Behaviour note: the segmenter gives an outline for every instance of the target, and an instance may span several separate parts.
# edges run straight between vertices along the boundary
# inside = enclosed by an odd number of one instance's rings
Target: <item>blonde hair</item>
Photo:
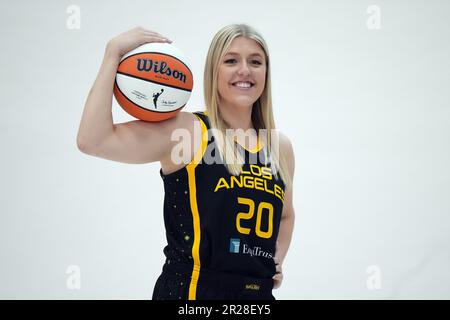
[[[225,27],[218,31],[211,42],[206,60],[204,72],[204,96],[207,113],[212,131],[220,134],[214,134],[215,141],[221,156],[230,174],[237,175],[241,172],[243,161],[242,155],[236,150],[234,139],[226,134],[227,124],[221,116],[219,108],[218,80],[218,73],[220,64],[232,42],[235,38],[240,36],[254,40],[260,45],[264,52],[266,57],[266,74],[265,87],[261,95],[253,105],[251,118],[253,126],[257,132],[261,129],[267,129],[262,131],[266,132],[265,136],[260,137],[258,134],[258,138],[262,138],[266,144],[266,159],[270,160],[273,173],[278,177],[278,171],[286,187],[293,183],[289,172],[285,155],[280,153],[277,144],[279,142],[277,133],[274,140],[275,126],[272,105],[270,67],[270,63],[267,44],[259,33],[251,27],[245,24],[233,24]]]

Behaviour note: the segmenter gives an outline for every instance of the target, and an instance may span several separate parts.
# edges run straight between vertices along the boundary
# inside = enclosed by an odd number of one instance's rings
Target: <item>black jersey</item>
[[[206,112],[195,112],[201,123],[203,137],[201,147],[197,150],[193,160],[184,167],[170,174],[165,174],[160,170],[165,189],[164,210],[164,219],[168,244],[164,249],[167,264],[188,265],[190,270],[189,289],[189,299],[196,299],[196,287],[199,278],[209,270],[271,280],[276,271],[274,258],[284,198],[285,185],[281,179],[272,174],[269,163],[265,161],[264,145],[260,145],[253,150],[247,150],[236,142],[236,146],[245,156],[245,162],[239,177],[230,174],[223,162],[210,164],[210,160],[204,161],[208,151],[214,153],[216,147],[212,133],[208,130],[210,126]],[[248,161],[257,154],[258,162]]]

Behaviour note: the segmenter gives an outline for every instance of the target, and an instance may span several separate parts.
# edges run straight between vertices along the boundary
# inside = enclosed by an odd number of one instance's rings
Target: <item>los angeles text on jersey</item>
[[[270,167],[262,166],[251,164],[250,166],[250,170],[246,170],[242,169],[240,176],[235,176],[231,175],[228,181],[224,176],[220,178],[217,183],[214,192],[216,192],[221,189],[224,188],[228,189],[237,187],[242,188],[249,188],[264,191],[270,194],[274,195],[284,202],[284,191],[281,186],[274,182],[272,187],[269,186],[269,181],[272,181],[273,179],[272,171]]]

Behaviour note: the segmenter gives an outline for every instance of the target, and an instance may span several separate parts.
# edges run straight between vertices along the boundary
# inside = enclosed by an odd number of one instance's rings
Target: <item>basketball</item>
[[[174,117],[186,104],[190,96],[193,86],[193,76],[186,59],[184,55],[177,47],[172,44],[166,43],[147,43],[140,46],[124,55],[119,64],[115,80],[114,89],[114,95],[119,105],[129,114],[138,119],[146,121],[162,121]]]

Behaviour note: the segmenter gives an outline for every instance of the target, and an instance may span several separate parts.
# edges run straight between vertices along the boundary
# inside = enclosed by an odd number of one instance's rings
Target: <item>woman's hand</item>
[[[274,259],[276,267],[276,273],[273,277],[274,283],[274,285],[273,289],[276,289],[280,287],[283,279],[282,266],[280,263],[278,258],[276,257],[274,257]]]
[[[111,39],[108,43],[106,47],[106,53],[114,57],[119,59],[128,52],[132,50],[145,43],[155,42],[170,43],[173,41],[156,32],[142,28],[143,27],[136,27],[117,36]]]

